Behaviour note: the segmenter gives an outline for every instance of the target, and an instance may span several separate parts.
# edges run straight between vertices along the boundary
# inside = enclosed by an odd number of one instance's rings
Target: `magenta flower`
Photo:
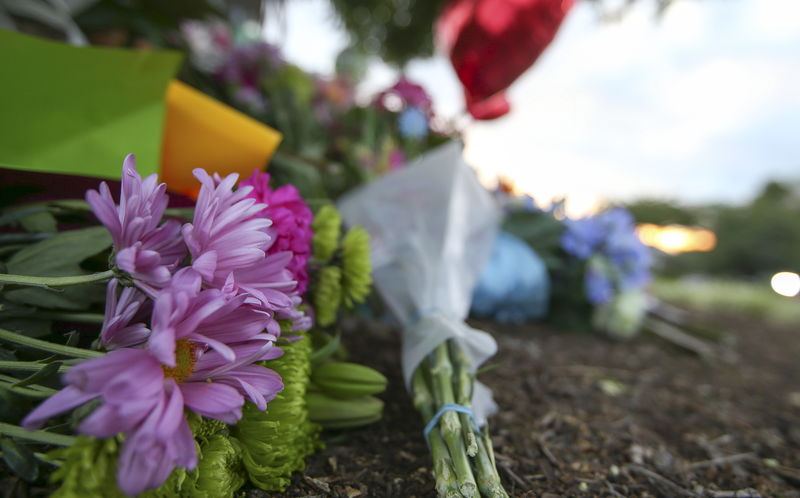
[[[313,217],[312,212],[295,187],[291,185],[286,185],[272,191],[269,185],[270,175],[256,170],[250,178],[243,181],[239,184],[243,187],[253,187],[248,196],[266,205],[258,214],[273,221],[268,233],[274,237],[274,241],[267,251],[268,255],[288,251],[294,254],[287,266],[297,284],[296,292],[302,296],[308,285],[308,277],[307,266],[311,251],[311,243],[313,236],[311,228]]]
[[[233,270],[251,266],[264,258],[271,239],[266,230],[272,223],[268,219],[255,216],[266,207],[249,196],[251,188],[247,187],[232,191],[239,175],[233,173],[223,179],[216,175],[212,177],[202,169],[194,169],[194,175],[202,183],[195,211],[193,223],[184,225],[183,230],[184,239],[192,257],[192,266],[203,278],[206,283],[216,287],[222,287]]]
[[[432,100],[426,90],[421,86],[412,82],[404,76],[401,76],[393,86],[382,92],[376,98],[376,103],[379,108],[386,109],[395,112],[407,107],[415,107],[421,110],[427,115],[432,112]],[[400,102],[395,103],[393,99]]]
[[[149,329],[145,324],[149,317],[152,309],[152,302],[141,292],[134,288],[124,287],[118,299],[116,294],[120,284],[117,279],[112,279],[107,286],[104,320],[100,337],[102,343],[109,349],[115,349],[139,345],[146,341],[150,333]]]
[[[152,292],[151,286],[160,287],[168,282],[173,271],[184,257],[185,251],[180,235],[180,226],[176,221],[170,220],[159,226],[168,202],[165,184],[157,184],[157,175],[151,175],[144,179],[137,173],[133,154],[126,156],[123,164],[121,181],[122,187],[119,204],[117,207],[106,183],[101,183],[99,191],[91,190],[87,191],[86,198],[96,216],[109,231],[113,240],[116,265],[144,289]]]
[[[135,495],[162,484],[177,465],[192,470],[197,462],[194,439],[184,416],[184,409],[188,408],[201,415],[232,424],[240,419],[243,404],[247,398],[263,410],[283,387],[279,374],[252,362],[277,358],[283,352],[264,334],[257,338],[229,346],[234,353],[234,361],[229,361],[216,351],[185,338],[176,343],[176,366],[163,365],[150,351],[142,349],[121,349],[77,365],[64,375],[63,380],[67,387],[41,404],[25,418],[22,425],[29,429],[41,427],[48,418],[72,409],[92,399],[100,398],[103,403],[78,427],[81,433],[104,439],[123,432],[126,436],[121,453],[117,477],[119,488],[128,495]]]
[[[401,168],[406,162],[406,157],[402,149],[396,147],[391,150],[388,157],[389,171],[394,171]]]

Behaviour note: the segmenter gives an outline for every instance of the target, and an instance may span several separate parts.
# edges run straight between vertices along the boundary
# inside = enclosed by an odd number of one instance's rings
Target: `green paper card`
[[[176,73],[181,59],[181,54],[177,52],[90,47],[77,47],[0,30],[0,161],[0,167],[33,171],[111,178],[119,178],[122,162],[127,153],[136,153],[137,167],[142,176],[159,171],[165,111],[165,97],[167,86]]]

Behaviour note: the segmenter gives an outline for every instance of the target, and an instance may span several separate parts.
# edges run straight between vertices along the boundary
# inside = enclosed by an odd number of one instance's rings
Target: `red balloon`
[[[475,119],[494,119],[507,113],[511,108],[503,92],[524,72],[533,64],[553,39],[563,19],[575,0],[451,0],[445,7],[436,24],[437,41],[445,49],[464,88],[467,108]]]

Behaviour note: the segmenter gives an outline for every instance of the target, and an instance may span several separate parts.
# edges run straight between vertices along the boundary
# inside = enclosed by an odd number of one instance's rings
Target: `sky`
[[[433,96],[437,112],[464,125],[467,161],[489,180],[499,175],[511,179],[519,189],[544,202],[565,195],[572,214],[588,212],[605,202],[657,197],[689,204],[717,202],[742,203],[749,201],[769,179],[800,180],[800,0],[678,0],[658,19],[653,0],[641,0],[620,22],[602,22],[591,5],[579,2],[565,21],[554,42],[534,66],[511,87],[509,94],[513,112],[493,122],[472,122],[464,117],[461,88],[445,56],[410,63],[407,76],[425,86]],[[338,26],[326,0],[289,1],[282,20],[268,19],[264,34],[282,47],[288,59],[311,71],[331,75],[336,54],[347,45],[347,36]],[[375,60],[359,93],[366,97],[394,83],[397,72]]]

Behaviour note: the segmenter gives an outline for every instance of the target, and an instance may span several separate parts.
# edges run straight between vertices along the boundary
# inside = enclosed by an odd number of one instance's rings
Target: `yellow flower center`
[[[194,370],[196,360],[195,355],[195,345],[187,339],[181,339],[176,342],[175,354],[176,362],[176,367],[170,367],[162,365],[165,377],[172,378],[177,382],[181,382],[191,375]]]

